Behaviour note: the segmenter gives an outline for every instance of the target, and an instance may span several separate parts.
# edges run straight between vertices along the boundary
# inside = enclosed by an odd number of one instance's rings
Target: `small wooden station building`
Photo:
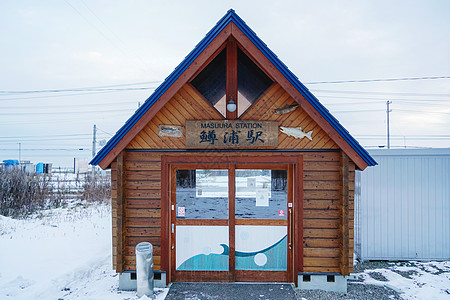
[[[154,245],[154,269],[167,283],[177,281],[218,281],[223,282],[256,281],[294,282],[301,285],[311,281],[311,276],[327,275],[328,282],[334,281],[334,276],[344,276],[352,272],[353,259],[354,187],[355,171],[377,164],[374,160],[256,35],[234,11],[230,10],[100,151],[91,163],[105,169],[110,168],[112,177],[113,267],[122,276],[135,272],[135,245],[145,241]]]

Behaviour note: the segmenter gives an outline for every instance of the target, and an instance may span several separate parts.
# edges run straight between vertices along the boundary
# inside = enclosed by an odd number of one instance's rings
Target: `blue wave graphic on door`
[[[281,240],[265,249],[255,252],[243,252],[237,251],[235,252],[236,264],[236,270],[256,270],[279,271],[287,271],[287,234]],[[224,249],[221,254],[208,254],[210,255],[200,254],[192,257],[188,259],[179,266],[176,270],[219,271],[228,271],[229,253],[229,247],[224,244],[220,244]]]
[[[214,254],[214,253],[206,255],[204,254],[199,254],[192,257],[183,262],[177,269],[178,270],[211,271],[229,271],[229,247],[224,244],[220,244],[224,249],[221,254]]]

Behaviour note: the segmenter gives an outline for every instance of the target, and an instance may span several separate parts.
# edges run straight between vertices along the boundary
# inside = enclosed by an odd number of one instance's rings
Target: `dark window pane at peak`
[[[225,116],[225,105],[220,105],[225,103],[226,85],[226,52],[227,51],[223,50],[190,82],[200,93],[207,100],[220,112]]]
[[[259,98],[264,92],[273,82],[243,51],[238,48],[237,56],[238,64],[238,112],[239,116]]]

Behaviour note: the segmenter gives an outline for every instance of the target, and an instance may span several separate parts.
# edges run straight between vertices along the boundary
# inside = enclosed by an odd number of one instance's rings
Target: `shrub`
[[[50,177],[46,175],[40,175],[33,173],[28,173],[18,168],[13,168],[8,170],[0,169],[0,214],[2,215],[15,217],[32,213],[49,205],[52,201],[52,188],[50,182]]]
[[[111,185],[110,176],[98,174],[94,175],[96,176],[87,175],[82,182],[81,187],[79,198],[88,202],[105,202],[110,201],[111,197]]]
[[[68,203],[82,201],[88,203],[94,203],[109,202],[111,198],[110,190],[111,186],[110,175],[97,174],[93,176],[89,174],[83,175],[77,175],[76,179],[72,179],[66,174],[63,176],[31,173],[27,173],[19,168],[12,168],[7,170],[0,168],[0,215],[16,217],[25,216],[33,213],[39,210],[64,206]]]

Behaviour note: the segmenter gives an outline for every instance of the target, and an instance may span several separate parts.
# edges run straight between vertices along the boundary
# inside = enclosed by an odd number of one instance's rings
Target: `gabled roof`
[[[354,161],[361,170],[368,166],[373,166],[377,164],[375,160],[368,153],[331,114],[318,100],[299,80],[287,67],[245,23],[235,12],[231,8],[206,35],[155,91],[144,103],[118,131],[98,153],[89,164],[96,165],[100,164],[107,167],[119,152],[123,150],[126,145],[118,143],[127,135],[129,140],[137,134],[138,129],[132,130],[143,117],[183,74],[211,43],[231,24],[237,27],[245,36],[284,77],[292,86],[298,92],[306,99],[308,103],[303,103],[315,109],[324,120],[337,132],[338,136],[337,144],[346,152],[355,152],[362,159],[359,163]],[[342,139],[350,147],[343,147]],[[292,97],[298,101],[298,97]],[[102,161],[107,157],[107,161]]]

